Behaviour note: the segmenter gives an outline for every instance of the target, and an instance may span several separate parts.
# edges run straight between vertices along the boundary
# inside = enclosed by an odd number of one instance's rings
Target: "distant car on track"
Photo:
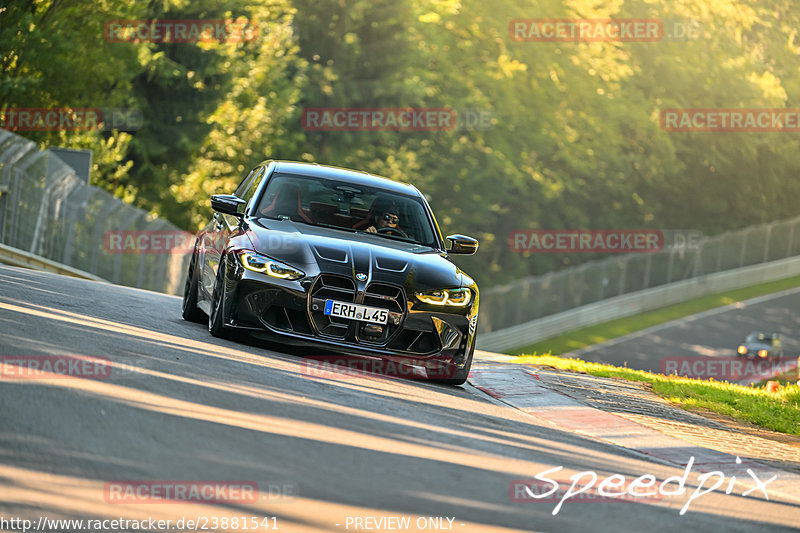
[[[250,171],[233,194],[212,195],[213,220],[198,234],[187,274],[183,303],[183,317],[188,321],[207,322],[211,335],[224,336],[235,329],[281,343],[327,348],[335,352],[377,357],[427,367],[429,379],[450,384],[463,384],[467,379],[475,347],[479,297],[477,284],[450,261],[453,254],[475,254],[479,242],[464,235],[449,235],[447,248],[431,209],[417,188],[367,173],[308,163],[265,161]]]
[[[738,346],[737,351],[739,355],[750,359],[779,358],[783,357],[783,351],[780,339],[777,333],[752,332],[746,338],[744,342]]]

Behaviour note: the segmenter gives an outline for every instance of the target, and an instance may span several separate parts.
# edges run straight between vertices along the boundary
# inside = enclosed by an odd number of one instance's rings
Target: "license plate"
[[[384,309],[331,300],[326,300],[324,310],[324,314],[330,316],[363,321],[380,324],[386,324],[388,321],[388,310]]]

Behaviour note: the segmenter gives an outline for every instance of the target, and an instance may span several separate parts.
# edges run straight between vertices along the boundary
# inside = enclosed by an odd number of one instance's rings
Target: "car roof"
[[[330,179],[342,180],[357,185],[378,187],[398,193],[418,197],[422,196],[419,190],[412,185],[400,182],[365,172],[314,163],[310,163],[291,161],[268,161],[263,161],[263,165],[272,162],[276,163],[276,171]]]

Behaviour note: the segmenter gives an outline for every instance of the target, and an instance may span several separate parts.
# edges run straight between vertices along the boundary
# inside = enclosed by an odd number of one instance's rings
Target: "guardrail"
[[[659,252],[617,255],[604,259],[591,261],[555,272],[519,279],[505,285],[492,287],[481,291],[481,319],[478,326],[481,335],[528,323],[574,309],[649,289],[712,274],[770,262],[800,255],[800,216],[791,219],[753,226],[679,244],[674,239]],[[665,239],[672,232],[664,231]]]
[[[499,352],[514,349],[556,336],[564,332],[621,318],[703,296],[800,275],[800,256],[706,275],[678,282],[615,297],[521,324],[478,335],[477,349]]]
[[[107,282],[107,280],[83,271],[42,257],[23,250],[0,244],[0,263],[54,273],[84,279],[102,282]]]
[[[72,168],[48,151],[40,151],[34,143],[16,134],[0,129],[0,242],[16,251],[5,250],[11,261],[67,274],[106,280],[114,283],[172,294],[181,294],[189,255],[184,253],[125,253],[111,248],[105,240],[110,231],[119,234],[183,233],[176,226],[122,201],[101,189],[87,184],[76,176]]]

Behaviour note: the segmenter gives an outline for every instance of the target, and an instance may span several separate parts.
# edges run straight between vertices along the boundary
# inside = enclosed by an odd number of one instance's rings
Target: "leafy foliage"
[[[266,158],[306,160],[367,170],[415,184],[429,196],[444,231],[470,233],[481,240],[480,253],[458,260],[484,287],[593,258],[586,255],[523,256],[509,251],[506,238],[511,230],[541,228],[690,228],[710,233],[796,215],[800,193],[797,133],[683,133],[663,131],[658,120],[664,108],[800,108],[800,16],[790,0],[688,0],[656,4],[649,0],[566,0],[505,0],[499,4],[468,0],[165,0],[147,3],[130,0],[11,0],[0,7],[0,107],[128,107],[140,109],[145,121],[137,131],[25,133],[41,143],[95,149],[95,183],[189,229],[197,229],[209,215],[208,195],[232,188],[253,165]],[[489,128],[459,127],[444,131],[305,131],[299,118],[305,107],[448,107],[463,117],[471,109],[492,117]],[[665,20],[665,31],[691,26],[692,36],[651,42],[517,42],[509,34],[509,21],[520,18],[644,18]],[[199,43],[112,43],[103,38],[104,24],[113,19],[237,19],[254,21],[260,30],[252,41]]]

